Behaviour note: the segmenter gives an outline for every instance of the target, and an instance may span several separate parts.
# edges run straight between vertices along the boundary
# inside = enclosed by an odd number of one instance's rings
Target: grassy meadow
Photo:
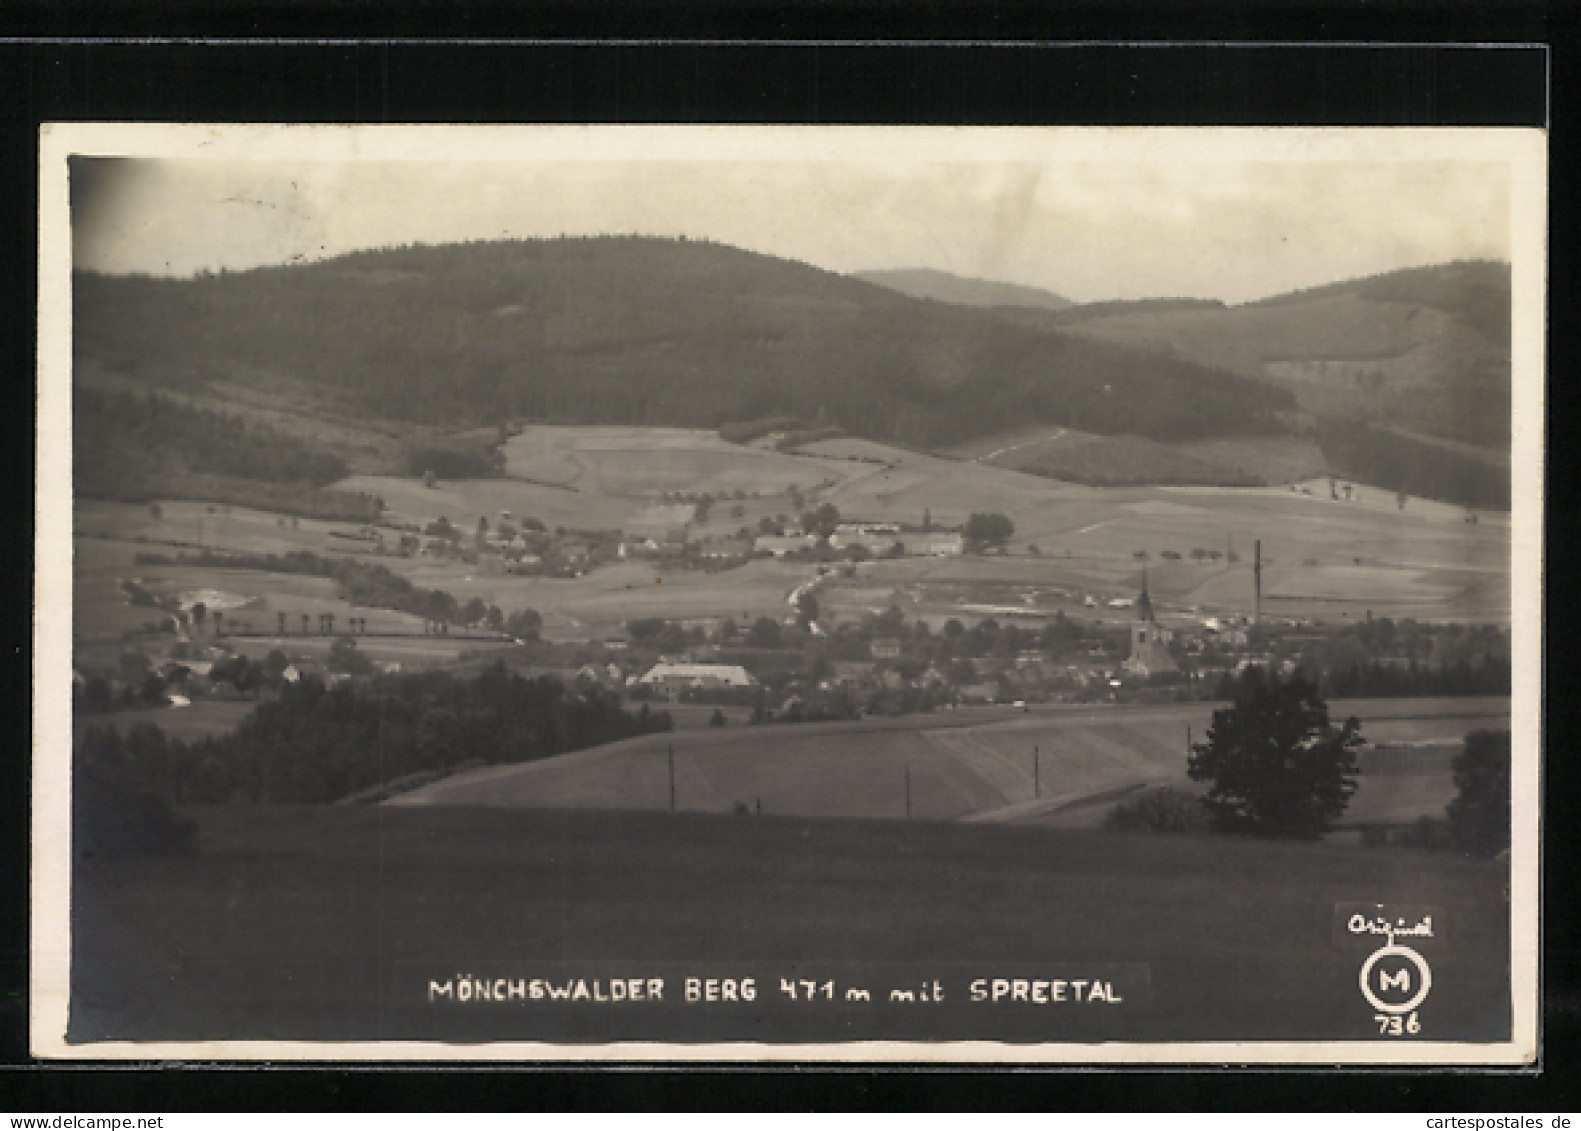
[[[956,1036],[1023,1041],[1162,1040],[1384,1040],[1357,989],[1357,971],[1369,948],[1335,944],[1330,931],[1336,902],[1357,900],[1434,906],[1444,935],[1431,954],[1433,990],[1420,1009],[1421,1039],[1496,1040],[1509,1036],[1509,989],[1504,865],[1412,851],[902,821],[884,822],[459,807],[222,808],[198,812],[202,849],[193,857],[89,859],[78,864],[70,1040],[497,1040],[744,1039],[770,1042]],[[763,1020],[757,1013],[572,1015],[524,1008],[435,1016],[405,964],[426,963],[458,975],[511,963],[606,962],[724,971],[749,965],[794,977],[823,963],[898,964],[922,977],[944,969],[1069,971],[1107,962],[1145,965],[1151,1001],[1109,1012],[956,1013],[954,1024],[904,1012]]]
[[[1187,731],[1200,742],[1211,723],[1214,703],[1163,706],[989,708],[847,722],[705,729],[684,735],[649,735],[530,763],[489,767],[438,781],[391,800],[396,807],[468,806],[668,809],[669,769],[673,750],[676,809],[685,812],[730,813],[741,807],[766,814],[826,818],[904,819],[909,811],[917,819],[1089,825],[1100,822],[1111,800],[1147,785],[1195,789],[1186,777]],[[1364,737],[1377,748],[1362,751],[1360,786],[1347,821],[1439,817],[1454,791],[1450,765],[1465,732],[1508,726],[1508,699],[1335,700],[1331,718],[1359,717]]]

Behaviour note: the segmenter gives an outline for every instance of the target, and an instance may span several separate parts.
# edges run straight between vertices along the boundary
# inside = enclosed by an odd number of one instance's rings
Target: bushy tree
[[[999,513],[974,513],[968,519],[963,529],[963,536],[966,542],[978,547],[1001,546],[1008,542],[1014,532],[1014,523],[1006,516]]]
[[[826,537],[834,533],[841,520],[840,512],[836,506],[830,503],[823,503],[816,508],[801,515],[801,523],[804,531]]]
[[[803,590],[797,597],[797,607],[801,621],[804,625],[816,621],[819,615],[819,604],[815,595],[811,591]]]
[[[781,628],[778,622],[768,617],[763,617],[754,623],[747,635],[747,642],[751,647],[766,648],[776,648],[782,646],[782,637]]]
[[[1219,830],[1282,838],[1317,839],[1343,812],[1356,788],[1355,748],[1360,745],[1359,723],[1354,717],[1337,726],[1330,722],[1327,706],[1314,685],[1297,674],[1287,679],[1253,666],[1233,685],[1233,706],[1216,711],[1206,741],[1194,744],[1187,764],[1190,778],[1210,785],[1203,802]]]
[[[1459,792],[1447,809],[1452,837],[1459,850],[1477,855],[1492,856],[1509,847],[1511,835],[1511,736],[1509,731],[1483,731],[1467,733],[1462,753],[1453,762],[1454,781]]]
[[[514,611],[505,622],[505,631],[518,639],[537,639],[542,627],[542,616],[535,610],[527,608]]]

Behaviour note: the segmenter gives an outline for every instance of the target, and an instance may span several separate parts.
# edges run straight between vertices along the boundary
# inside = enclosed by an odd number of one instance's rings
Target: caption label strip
[[[480,1039],[616,1040],[621,1039],[729,1040],[946,1039],[1046,1040],[1123,1036],[1129,1020],[1149,1008],[1153,991],[1149,965],[1080,962],[943,964],[662,962],[553,962],[401,963],[396,970],[397,1021],[423,1030],[468,1033]]]

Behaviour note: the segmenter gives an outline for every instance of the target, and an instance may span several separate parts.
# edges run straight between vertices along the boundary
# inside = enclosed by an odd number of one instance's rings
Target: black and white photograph
[[[31,1036],[34,1056],[64,1059],[1013,1063],[1526,1066],[1537,1057],[1546,136],[1530,129],[655,126],[353,126],[73,123],[42,130]]]

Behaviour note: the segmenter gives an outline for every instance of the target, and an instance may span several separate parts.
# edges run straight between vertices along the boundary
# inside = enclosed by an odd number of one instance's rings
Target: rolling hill
[[[998,306],[1025,307],[1061,311],[1072,306],[1071,300],[1042,289],[1014,284],[962,277],[948,272],[927,269],[854,272],[852,277],[881,286],[911,297],[969,306],[989,307]]]
[[[1443,439],[1508,450],[1510,415],[1510,267],[1505,262],[1469,261],[1395,272],[1322,286],[1236,306],[1174,300],[1091,304],[1054,312],[1001,308],[1000,315],[1008,320],[1102,341],[1153,350],[1258,379],[1292,394],[1304,410],[1392,424]]]
[[[920,449],[1039,422],[1164,439],[1277,434],[1294,397],[1259,380],[1159,351],[1048,327],[1010,324],[992,311],[925,301],[808,266],[700,241],[613,237],[465,244],[363,252],[327,261],[180,280],[79,275],[74,284],[77,359],[144,384],[187,390],[242,386],[310,394],[332,411],[455,426],[522,418],[551,422],[707,427],[783,414]]]

